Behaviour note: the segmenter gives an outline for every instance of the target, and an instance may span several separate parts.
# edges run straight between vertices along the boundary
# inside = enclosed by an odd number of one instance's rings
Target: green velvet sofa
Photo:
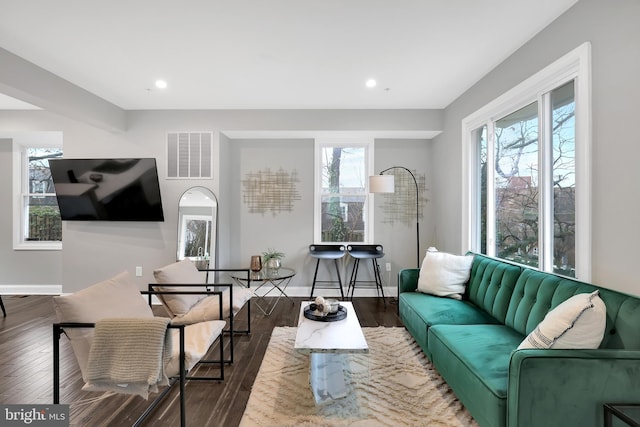
[[[539,427],[566,426],[601,426],[603,421],[603,402],[640,402],[640,298],[488,257],[475,254],[468,283],[462,300],[434,296],[416,292],[420,269],[404,269],[399,272],[399,315],[407,330],[412,334],[427,356],[480,426]],[[607,309],[607,324],[600,348],[594,350],[516,349],[523,340],[553,308],[575,294],[592,292],[598,289]]]

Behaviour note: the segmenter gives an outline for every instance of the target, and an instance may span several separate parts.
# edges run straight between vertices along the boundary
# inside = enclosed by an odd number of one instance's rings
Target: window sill
[[[58,251],[62,250],[62,242],[24,242],[26,243],[15,244],[13,249],[19,251]]]

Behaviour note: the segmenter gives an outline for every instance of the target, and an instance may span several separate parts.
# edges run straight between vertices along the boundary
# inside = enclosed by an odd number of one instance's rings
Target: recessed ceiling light
[[[376,86],[377,84],[376,80],[372,79],[370,79],[366,81],[366,85],[368,88],[372,88]]]
[[[161,89],[165,89],[167,86],[167,82],[163,80],[156,80],[155,85],[157,88]]]

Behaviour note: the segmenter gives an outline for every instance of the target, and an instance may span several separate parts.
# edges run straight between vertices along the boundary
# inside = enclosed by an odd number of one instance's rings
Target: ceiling
[[[85,0],[0,0],[0,47],[13,53],[124,109],[353,109],[444,108],[578,0],[259,0],[134,0],[89,1]],[[0,108],[32,108],[11,98],[0,95]],[[164,91],[154,87],[156,79],[165,79],[169,85]],[[367,89],[365,81],[371,78],[377,79],[377,87]]]

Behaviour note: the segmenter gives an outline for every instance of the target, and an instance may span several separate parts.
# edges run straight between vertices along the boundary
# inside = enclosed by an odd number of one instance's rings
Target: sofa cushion
[[[428,327],[439,324],[495,324],[499,322],[491,316],[468,301],[460,301],[449,298],[438,297],[433,295],[427,295],[415,292],[406,292],[399,295],[402,300],[401,307],[410,307]]]
[[[432,358],[428,347],[428,330],[432,325],[445,324],[494,324],[499,322],[491,316],[467,301],[463,301],[415,292],[402,292],[399,297],[400,318],[405,326],[414,337],[427,356]]]
[[[438,251],[434,248],[428,248],[421,267],[417,287],[417,291],[425,293],[440,296],[461,299],[462,295],[465,291],[465,285],[469,278],[471,266],[473,261],[473,255],[469,255],[459,256]]]
[[[606,308],[597,291],[590,293],[584,293],[576,295],[563,302],[546,314],[544,319],[527,337],[518,348],[522,348],[591,349],[598,348],[603,338],[606,324]]]
[[[106,318],[124,317],[135,318],[153,318],[153,312],[143,297],[129,273],[125,271],[112,278],[100,282],[69,295],[53,297],[53,304],[59,322],[93,323]],[[70,340],[84,378],[90,349],[94,333],[94,328],[69,328],[64,330]]]
[[[153,272],[155,279],[158,284],[205,284],[205,279],[204,273],[200,272],[192,261],[188,259],[183,260],[157,269]],[[207,295],[205,294],[175,294],[171,295],[158,295],[159,299],[171,317],[186,314],[191,308]],[[160,286],[153,288],[157,291],[202,291],[205,289],[201,286],[188,287],[182,286]]]
[[[432,353],[432,362],[459,399],[469,410],[480,425],[504,426],[506,418],[508,373],[511,354],[517,347],[524,337],[517,332],[503,325],[435,325],[429,329],[428,336],[429,348]]]

